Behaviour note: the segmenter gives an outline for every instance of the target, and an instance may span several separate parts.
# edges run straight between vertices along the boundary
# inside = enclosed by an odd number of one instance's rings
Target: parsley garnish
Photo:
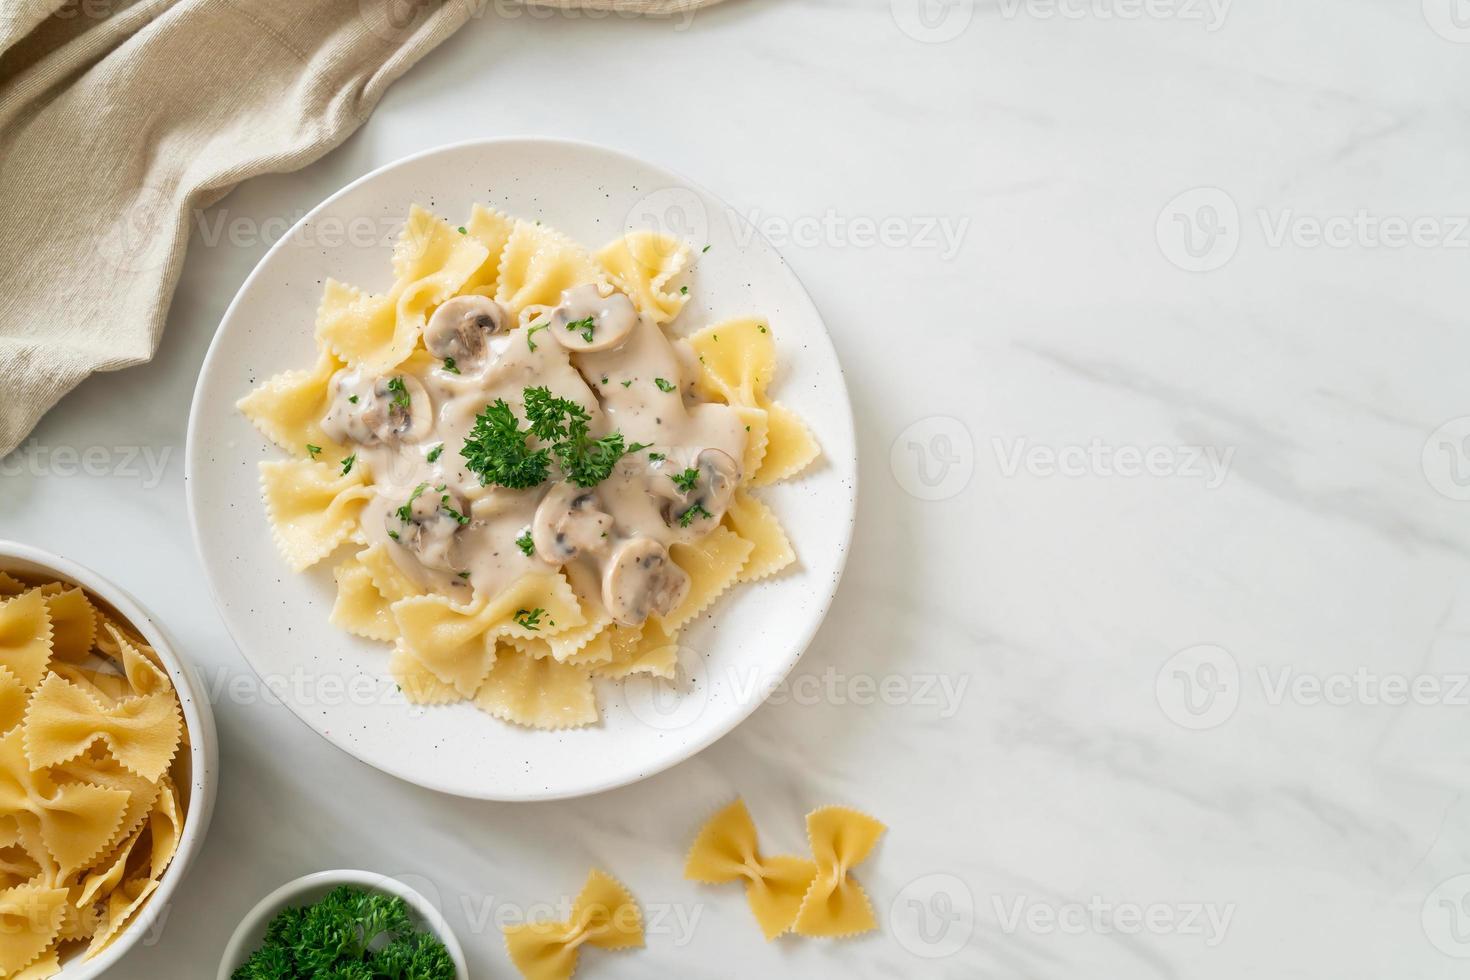
[[[411,398],[406,389],[402,376],[391,378],[387,383],[387,390],[393,394],[392,405],[397,408],[406,409],[411,406]]]
[[[631,454],[632,453],[641,451],[650,447],[653,444],[635,443],[627,448],[626,452]]]
[[[626,388],[630,387],[632,383],[632,379],[628,380],[621,381],[622,386]]]
[[[689,291],[689,287],[686,285],[681,287],[681,295],[688,295]]]
[[[702,253],[707,253],[712,247],[712,245],[707,245],[702,249]]]
[[[528,441],[531,433],[519,428],[517,418],[503,399],[498,399],[477,415],[475,423],[461,450],[468,468],[480,478],[482,485],[496,484],[513,489],[524,489],[536,486],[546,479],[550,461],[550,452],[546,449],[531,450]]]
[[[534,542],[530,530],[526,530],[515,540],[515,544],[521,550],[523,554],[529,557],[534,551]]]
[[[322,451],[321,447],[309,443],[305,445],[308,452],[312,459],[315,459]]]
[[[541,330],[547,329],[551,326],[549,322],[534,324],[528,327],[526,335],[529,350],[534,353],[538,348],[532,338],[535,333]]]
[[[616,432],[599,439],[592,439],[589,434],[590,416],[578,402],[553,396],[547,387],[526,388],[523,393],[527,420],[534,435],[545,441],[554,443],[552,450],[568,480],[578,486],[592,487],[608,478],[615,463],[626,453],[623,436]]]
[[[470,518],[466,515],[460,513],[449,505],[449,498],[448,494],[444,494],[441,499],[441,510],[449,516],[457,521],[459,525],[464,526],[470,523]]]
[[[426,459],[430,463],[436,462],[442,454],[445,445],[441,443],[432,448],[427,455]]]
[[[666,393],[671,392],[675,390],[675,386],[664,378],[658,377],[654,379],[657,387],[662,391]]]
[[[456,359],[453,357],[446,357],[443,362],[443,368],[446,372],[455,374],[457,375],[461,373],[457,367]]]
[[[593,339],[595,327],[595,319],[591,316],[575,321],[571,321],[566,324],[566,330],[574,332],[579,332],[586,343],[591,343]]]
[[[767,328],[763,325],[759,325],[759,331],[763,334],[767,332]]]
[[[468,579],[471,573],[468,571],[458,572],[458,577],[462,579]]]
[[[693,490],[698,481],[699,475],[699,469],[691,467],[678,474],[672,474],[669,476],[681,492],[687,493]]]
[[[357,404],[359,400],[359,396],[355,395],[351,395],[348,400],[351,404]]]
[[[650,453],[649,456],[650,461],[656,461],[654,462],[662,461],[666,458],[665,454],[659,453]]]
[[[525,629],[532,631],[538,631],[541,618],[545,611],[538,607],[532,610],[519,609],[514,615],[513,620]]]
[[[347,475],[351,472],[356,460],[356,455],[355,453],[341,461],[342,468],[341,472],[343,476]]]
[[[428,487],[428,483],[420,483],[413,491],[405,504],[396,509],[396,513],[401,522],[406,523],[410,523],[412,519],[412,505],[416,500]]]
[[[399,534],[395,531],[389,530],[388,534],[391,539],[397,542],[400,538]]]
[[[699,503],[696,503],[687,510],[682,513],[679,518],[679,523],[682,528],[688,528],[697,517],[708,518],[714,516],[709,512]]]

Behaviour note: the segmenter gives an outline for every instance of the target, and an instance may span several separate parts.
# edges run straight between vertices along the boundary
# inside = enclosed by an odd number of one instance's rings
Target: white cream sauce
[[[699,402],[693,392],[694,355],[682,341],[672,340],[621,293],[603,296],[594,285],[567,290],[559,307],[534,321],[547,327],[506,329],[513,319],[487,298],[459,297],[437,310],[425,332],[437,355],[454,352],[453,370],[427,355],[417,356],[387,376],[369,378],[347,369],[333,376],[331,405],[322,423],[325,433],[355,451],[358,466],[367,466],[376,494],[360,518],[369,543],[383,543],[406,574],[421,586],[466,601],[474,594],[493,596],[525,574],[563,568],[582,598],[606,607],[619,622],[638,623],[650,612],[665,612],[687,591],[687,578],[666,558],[668,544],[699,539],[718,525],[739,477],[748,434],[729,406]],[[554,459],[547,482],[525,491],[481,484],[460,453],[480,411],[502,398],[526,429],[523,391],[541,386],[587,410],[592,439],[621,432],[626,446],[648,445],[622,457],[602,484],[584,489],[564,482]],[[692,467],[699,475],[687,491],[674,478]],[[517,539],[532,541],[532,555],[525,554]]]

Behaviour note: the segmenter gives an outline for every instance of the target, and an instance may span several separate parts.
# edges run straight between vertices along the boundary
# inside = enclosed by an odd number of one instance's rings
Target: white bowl
[[[253,907],[242,920],[227,944],[218,971],[217,980],[230,980],[231,973],[244,963],[263,941],[269,923],[279,912],[290,906],[315,903],[339,885],[352,885],[371,891],[393,895],[403,898],[418,919],[417,926],[436,935],[447,949],[455,965],[458,980],[468,980],[469,975],[461,946],[446,921],[434,905],[421,894],[394,878],[372,872],[353,870],[334,870],[313,873],[289,882],[270,893]]]
[[[190,420],[185,478],[190,516],[203,568],[224,623],[247,660],[264,679],[305,677],[311,683],[286,685],[283,701],[304,723],[363,762],[426,787],[463,796],[499,800],[546,800],[599,792],[650,776],[701,751],[752,713],[793,669],[829,608],[841,574],[855,516],[857,473],[854,427],[841,367],[818,311],[782,257],[741,215],[704,188],[666,170],[603,147],[550,139],[481,140],[432,150],[376,170],[335,194],[302,219],[262,260],[228,308],[202,368]],[[680,635],[679,678],[672,684],[641,674],[620,685],[599,679],[602,724],[566,731],[534,731],[504,724],[467,703],[427,709],[407,703],[387,670],[388,647],[341,632],[328,621],[336,596],[331,560],[294,576],[277,552],[260,498],[257,462],[281,456],[236,408],[236,401],[270,376],[316,363],[312,324],[324,281],[331,277],[379,290],[391,280],[391,237],[416,201],[458,221],[479,201],[544,223],[591,247],[650,223],[680,235],[695,246],[690,302],[675,327],[682,333],[745,314],[770,317],[780,365],[770,395],[805,419],[823,449],[823,459],[797,477],[760,491],[790,536],[799,563],[776,577],[732,589]],[[365,226],[376,233],[361,239],[341,232]]]
[[[40,549],[10,541],[0,540],[0,571],[67,582],[84,588],[89,594],[112,608],[156,650],[176,689],[189,736],[189,779],[188,795],[181,837],[174,857],[139,916],[105,951],[89,961],[72,960],[64,964],[59,976],[68,980],[86,980],[98,977],[124,957],[142,936],[149,934],[202,845],[213,812],[218,774],[218,741],[211,707],[192,665],[178,655],[158,623],[126,591],[79,564]]]

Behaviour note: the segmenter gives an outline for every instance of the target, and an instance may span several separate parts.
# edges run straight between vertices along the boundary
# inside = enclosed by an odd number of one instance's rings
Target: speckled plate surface
[[[818,312],[780,255],[732,209],[706,190],[666,171],[607,148],[546,138],[458,143],[401,160],[354,181],[307,215],[261,261],[230,305],[204,363],[191,412],[186,466],[190,517],[203,566],[225,625],[270,692],[328,740],[372,766],[433,789],[464,796],[500,800],[532,800],[585,795],[636,781],[692,756],[746,718],[799,659],[826,614],[840,577],[855,515],[856,463],[852,417],[841,369]],[[800,477],[761,492],[785,526],[799,557],[798,565],[769,581],[734,588],[680,636],[680,672],[675,682],[641,678],[622,684],[597,681],[602,723],[566,732],[539,732],[506,725],[468,704],[423,709],[406,703],[387,672],[388,647],[345,634],[327,622],[335,592],[329,559],[305,575],[293,574],[275,550],[258,493],[257,462],[280,456],[234,407],[261,379],[314,363],[313,320],[324,280],[334,278],[376,290],[389,285],[392,240],[414,202],[458,221],[476,201],[553,226],[593,249],[633,228],[659,227],[693,242],[697,259],[688,280],[693,298],[674,328],[681,334],[742,314],[770,317],[781,364],[770,394],[803,416],[822,446],[824,456]]]

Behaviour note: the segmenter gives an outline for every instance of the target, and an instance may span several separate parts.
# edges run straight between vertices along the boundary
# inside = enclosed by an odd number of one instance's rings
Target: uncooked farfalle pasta
[[[95,957],[139,917],[178,847],[187,802],[180,790],[188,787],[187,734],[176,693],[155,651],[126,624],[93,602],[83,589],[59,582],[28,582],[0,572],[0,977],[31,980],[54,976],[68,957]]]
[[[652,231],[633,233],[592,254],[552,229],[478,206],[461,227],[414,207],[393,254],[394,284],[379,294],[329,280],[316,318],[317,364],[272,378],[240,401],[240,410],[289,457],[261,463],[262,492],[274,539],[289,566],[300,572],[346,549],[334,570],[337,595],[330,619],[345,631],[392,646],[385,665],[410,701],[431,706],[468,701],[504,721],[550,730],[590,724],[598,720],[593,677],[675,676],[679,633],[731,586],[772,576],[796,561],[792,546],[758,489],[799,473],[819,455],[816,441],[801,421],[767,393],[777,367],[771,325],[758,318],[730,320],[681,338],[672,327],[688,299],[689,245]]]
[[[568,980],[575,972],[583,945],[608,950],[625,950],[644,946],[643,913],[627,888],[609,874],[593,868],[579,895],[573,900],[570,917],[564,921],[535,921],[503,927],[508,956],[526,980]]]

